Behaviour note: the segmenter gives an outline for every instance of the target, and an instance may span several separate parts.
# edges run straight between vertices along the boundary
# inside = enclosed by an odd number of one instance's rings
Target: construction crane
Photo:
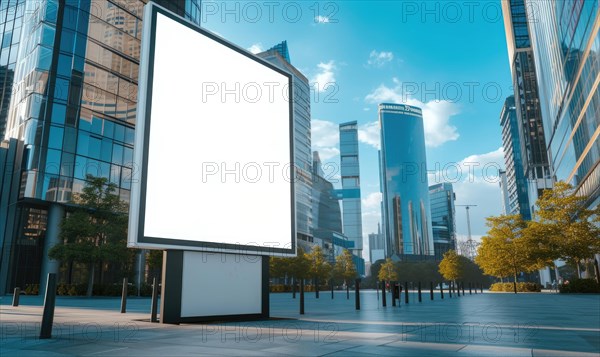
[[[477,205],[472,205],[468,204],[466,205],[456,205],[454,206],[465,207],[466,210],[467,224],[468,239],[467,240],[468,258],[472,260],[474,259],[474,249],[475,249],[472,238],[471,233],[470,218],[469,211],[471,207],[477,207]]]

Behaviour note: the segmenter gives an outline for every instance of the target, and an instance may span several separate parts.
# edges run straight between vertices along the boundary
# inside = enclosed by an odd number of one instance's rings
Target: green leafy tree
[[[317,299],[319,295],[319,281],[326,281],[331,274],[332,267],[325,255],[321,247],[317,245],[312,250],[307,256],[310,262],[310,272],[311,276],[315,279],[315,290]]]
[[[463,277],[465,263],[461,258],[456,252],[455,250],[450,250],[444,253],[443,258],[439,265],[439,273],[447,280],[455,281]]]
[[[341,255],[337,257],[334,269],[334,276],[344,281],[345,286],[346,284],[347,297],[349,300],[349,286],[350,282],[358,276],[358,274],[354,262],[352,253],[348,249],[344,249]]]
[[[379,270],[378,276],[379,280],[384,281],[389,283],[393,281],[397,281],[398,279],[398,271],[397,267],[393,261],[392,262],[391,258],[387,258],[386,260],[381,266]]]
[[[514,292],[517,293],[517,277],[520,272],[529,272],[537,269],[537,261],[534,259],[535,251],[530,242],[523,234],[526,232],[527,224],[520,215],[504,215],[496,217],[487,217],[487,224],[489,228],[486,236],[482,238],[478,251],[476,262],[486,274],[502,278],[512,276],[514,277]]]
[[[310,260],[305,252],[302,248],[298,247],[296,257],[289,258],[289,265],[288,270],[291,276],[297,279],[307,279],[310,275]]]
[[[531,230],[528,235],[535,241],[540,248],[537,252],[539,260],[548,262],[557,259],[565,260],[577,268],[578,277],[581,277],[580,262],[590,258],[600,250],[600,227],[593,221],[600,222],[600,206],[592,210],[586,208],[587,197],[577,195],[574,191],[572,186],[563,182],[557,182],[552,190],[546,190],[537,202],[538,209],[536,215],[538,222],[532,224]]]
[[[88,280],[87,295],[91,297],[94,282],[94,278],[97,266],[101,263],[124,263],[131,262],[133,252],[129,251],[126,246],[128,217],[127,212],[127,207],[115,193],[116,185],[108,182],[108,179],[88,175],[86,184],[82,192],[74,197],[73,202],[75,206],[63,221],[61,228],[61,236],[62,242],[52,247],[49,253],[50,258],[71,263],[81,263],[88,266]]]

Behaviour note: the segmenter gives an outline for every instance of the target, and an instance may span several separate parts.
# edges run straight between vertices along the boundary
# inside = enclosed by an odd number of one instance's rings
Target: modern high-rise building
[[[369,261],[372,263],[376,262],[376,261],[385,259],[385,243],[383,238],[383,234],[381,232],[381,227],[378,223],[378,233],[372,233],[368,235],[369,241]]]
[[[519,136],[518,143],[521,147],[523,171],[526,178],[524,182],[527,186],[528,200],[530,205],[529,209],[533,211],[535,203],[544,190],[552,188],[553,182],[550,171],[540,100],[540,89],[538,84],[534,62],[534,55],[529,32],[529,19],[526,13],[525,0],[502,1],[502,6],[509,59],[509,63],[512,75],[516,113],[518,120],[517,128]]]
[[[381,132],[380,176],[383,201],[383,226],[386,243],[386,256],[401,260],[405,255],[408,259],[412,256],[434,256],[434,248],[429,199],[423,117],[421,108],[407,105],[382,103],[378,107]]]
[[[522,154],[520,142],[519,129],[520,122],[517,114],[513,95],[506,99],[500,115],[500,125],[502,129],[502,135],[506,172],[509,212],[506,214],[520,214],[526,220],[531,220],[531,211],[529,201],[527,179],[524,173]]]
[[[0,113],[6,113],[6,141],[1,145],[10,163],[0,163],[4,169],[1,192],[10,194],[0,197],[0,295],[17,286],[43,283],[47,272],[58,272],[58,262],[47,259],[48,250],[59,242],[59,226],[65,214],[65,206],[75,194],[82,192],[87,174],[106,178],[117,186],[117,194],[125,202],[129,201],[133,165],[132,161],[143,8],[147,0],[11,0],[0,2],[0,67],[4,66],[0,90],[2,94]],[[158,4],[200,25],[200,0],[155,0]]]
[[[344,233],[354,245],[351,251],[357,257],[362,258],[363,241],[361,197],[360,180],[359,154],[358,135],[358,127],[356,121],[339,124],[340,146],[340,151],[342,190],[343,221]]]
[[[508,215],[510,211],[509,201],[508,184],[507,175],[505,170],[499,170],[499,184],[502,195],[502,214],[504,215]]]
[[[333,184],[325,178],[318,152],[313,152],[313,175],[312,179],[313,199],[313,245],[320,245],[332,263],[335,262],[335,258],[341,254],[344,248],[351,249],[353,243],[349,241],[343,233],[342,216],[340,207],[340,203]],[[313,246],[305,242],[299,241],[299,244],[308,252]]]
[[[268,50],[257,54],[260,57],[292,75],[293,95],[294,143],[294,164],[295,168],[296,212],[297,235],[299,240],[309,243],[313,242],[312,188],[312,171],[311,126],[310,103],[310,89],[308,79],[289,62],[289,52],[285,41]]]
[[[596,207],[600,202],[600,14],[600,6],[598,1],[544,0],[526,0],[526,7],[536,70],[537,81],[540,85],[540,100],[544,129],[552,170],[555,180],[568,182],[575,187],[577,194],[589,197],[588,203],[589,207]]]
[[[444,253],[450,250],[456,249],[456,227],[455,204],[456,197],[451,183],[439,183],[429,187],[429,196],[431,211],[431,219],[434,247],[434,253],[436,260],[441,260]]]

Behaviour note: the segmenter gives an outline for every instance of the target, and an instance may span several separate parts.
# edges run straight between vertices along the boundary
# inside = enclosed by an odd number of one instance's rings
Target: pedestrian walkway
[[[53,340],[38,340],[42,300],[38,297],[23,296],[19,307],[10,307],[11,295],[0,298],[0,355],[5,356],[204,356],[419,356],[598,356],[600,352],[600,295],[520,294],[477,294],[441,299],[438,293],[431,302],[427,291],[420,304],[412,291],[408,302],[393,308],[388,294],[388,306],[383,308],[375,291],[362,291],[361,296],[361,311],[355,311],[353,292],[347,301],[345,292],[336,292],[333,301],[329,292],[321,292],[320,299],[315,299],[314,293],[306,293],[306,315],[299,315],[299,299],[293,299],[291,294],[271,294],[271,319],[267,321],[201,324],[164,325],[149,322],[150,299],[144,298],[129,298],[127,314],[119,314],[120,298],[79,298],[57,297]]]

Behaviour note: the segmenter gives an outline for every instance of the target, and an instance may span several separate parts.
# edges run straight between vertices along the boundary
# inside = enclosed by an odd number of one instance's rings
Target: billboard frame
[[[173,238],[148,237],[144,235],[145,212],[147,184],[148,160],[152,104],[154,57],[156,42],[157,18],[159,13],[216,42],[286,77],[288,84],[288,103],[290,163],[294,163],[293,78],[291,74],[254,55],[246,50],[153,3],[149,2],[144,10],[144,22],[143,26],[138,86],[137,116],[134,153],[134,165],[139,165],[137,177],[132,177],[129,219],[128,247],[143,249],[174,250],[186,250],[240,254],[248,254],[272,256],[296,256],[296,236],[295,169],[290,170],[291,237],[289,247],[278,247],[198,241]]]

